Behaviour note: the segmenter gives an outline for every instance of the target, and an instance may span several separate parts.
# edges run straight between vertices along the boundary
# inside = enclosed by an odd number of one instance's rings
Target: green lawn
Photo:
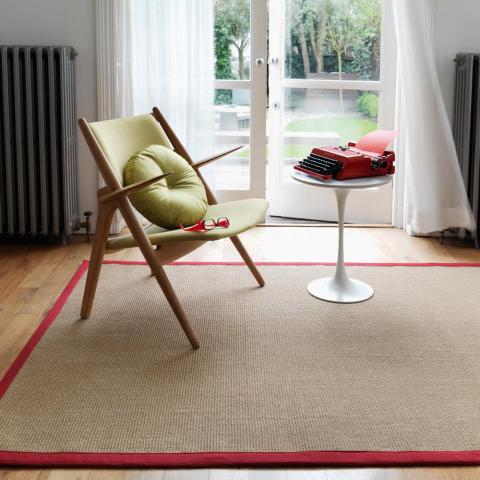
[[[337,132],[340,136],[340,144],[345,144],[350,141],[355,141],[362,136],[376,129],[377,123],[368,118],[364,117],[332,117],[328,118],[312,118],[295,120],[289,123],[286,127],[286,131],[297,132]]]
[[[356,141],[362,136],[376,129],[377,123],[365,117],[331,117],[329,118],[312,118],[295,120],[286,125],[285,131],[296,132],[336,132],[340,137],[339,143],[343,145],[351,141]],[[307,156],[315,145],[299,144],[285,144],[284,151],[285,158],[297,158]],[[233,155],[238,158],[245,158],[251,156],[248,147]]]

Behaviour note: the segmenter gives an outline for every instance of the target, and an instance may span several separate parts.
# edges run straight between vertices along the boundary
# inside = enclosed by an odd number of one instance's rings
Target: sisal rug
[[[480,270],[479,265],[350,266],[351,275],[374,286],[374,298],[362,304],[340,305],[320,301],[309,295],[305,287],[310,280],[332,273],[332,265],[260,265],[267,286],[259,289],[245,266],[229,264],[177,264],[166,268],[201,343],[200,350],[192,351],[147,265],[109,262],[103,267],[92,317],[86,321],[78,320],[87,264],[85,262],[0,384],[0,463],[6,465],[50,465],[190,467],[256,465],[359,465],[445,463],[480,463]]]

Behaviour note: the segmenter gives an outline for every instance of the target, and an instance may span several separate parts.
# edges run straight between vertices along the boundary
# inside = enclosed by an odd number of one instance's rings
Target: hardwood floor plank
[[[248,469],[209,469],[209,480],[248,480]]]
[[[404,480],[476,480],[480,479],[480,467],[462,467],[456,468],[434,467],[412,467],[402,469],[404,474]]]
[[[3,480],[47,480],[48,476],[48,471],[37,469],[7,469],[3,470],[0,470],[0,479]]]
[[[0,377],[2,377],[6,372],[11,364],[18,355],[25,344],[32,335],[40,322],[42,317],[37,314],[20,314],[10,316],[10,322],[0,333]]]
[[[176,470],[165,470],[163,475],[162,480],[191,480],[194,478],[197,480],[208,480],[209,476],[209,469],[197,469],[193,470],[181,469]]]
[[[56,267],[57,263],[51,263],[39,264],[28,273],[19,285],[19,287],[28,288],[39,288],[48,278]]]
[[[325,470],[315,469],[291,469],[287,471],[287,480],[328,480],[328,474]]]
[[[165,470],[141,469],[99,469],[90,471],[86,470],[88,474],[85,480],[164,480]]]
[[[89,471],[85,469],[58,469],[49,471],[48,480],[87,480],[89,477]]]
[[[329,480],[405,480],[401,469],[391,468],[368,468],[346,469],[341,468],[337,469],[330,469],[326,471],[326,479]]]
[[[1,301],[0,310],[0,328],[1,330],[2,321],[7,321],[7,316],[13,315],[20,312],[25,305],[31,300],[32,296],[36,293],[38,289],[33,287],[25,288],[18,287],[7,291],[5,295]]]
[[[287,470],[277,469],[263,469],[247,469],[247,480],[288,480],[287,474]]]

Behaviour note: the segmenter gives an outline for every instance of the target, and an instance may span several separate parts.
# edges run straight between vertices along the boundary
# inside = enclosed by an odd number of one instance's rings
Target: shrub
[[[363,92],[358,98],[356,103],[358,111],[362,113],[366,116],[372,119],[378,119],[379,103],[379,98],[377,94],[370,92]]]

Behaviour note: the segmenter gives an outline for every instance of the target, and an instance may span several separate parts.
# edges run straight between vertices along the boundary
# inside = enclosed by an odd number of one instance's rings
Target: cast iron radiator
[[[453,133],[461,169],[468,196],[477,224],[477,230],[473,235],[476,247],[479,248],[480,235],[479,231],[480,227],[480,112],[480,97],[479,66],[480,54],[468,53],[458,53],[455,58],[456,68]],[[460,230],[460,236],[464,236],[466,232]]]
[[[74,68],[76,53],[72,47],[34,46],[0,46],[0,237],[23,236],[35,236],[54,237],[64,241],[79,225],[76,153],[75,73]]]

